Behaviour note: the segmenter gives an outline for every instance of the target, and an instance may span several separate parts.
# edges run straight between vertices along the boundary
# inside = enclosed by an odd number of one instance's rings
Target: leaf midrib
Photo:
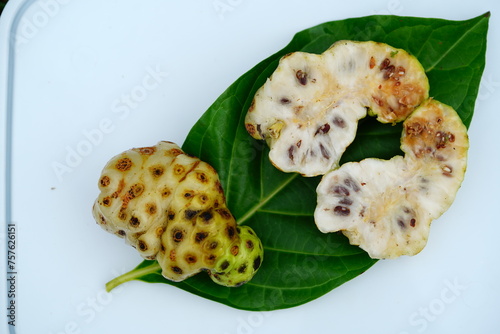
[[[455,41],[451,47],[438,58],[429,68],[425,69],[427,73],[432,71],[435,67],[439,65],[443,59],[445,59],[452,50],[458,45],[471,33],[476,29],[476,27],[483,23],[483,20],[478,20],[474,25],[463,34],[460,38]]]

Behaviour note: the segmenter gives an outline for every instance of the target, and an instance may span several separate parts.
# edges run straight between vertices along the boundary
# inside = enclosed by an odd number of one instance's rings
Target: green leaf
[[[249,224],[260,237],[265,249],[264,261],[256,276],[249,283],[237,288],[228,288],[216,285],[203,273],[179,283],[171,282],[162,278],[157,264],[153,261],[145,261],[129,273],[117,278],[108,287],[133,279],[171,284],[185,290],[236,308],[251,310],[272,310],[297,306],[319,297],[369,269],[376,262],[359,248],[350,245],[341,233],[322,234],[317,230],[313,218],[316,201],[316,187],[320,178],[305,178],[295,174],[281,173],[269,163],[267,145],[250,138],[244,127],[244,117],[255,92],[273,72],[282,56],[293,51],[323,52],[336,41],[342,39],[379,41],[407,50],[418,58],[425,68],[430,81],[430,95],[456,109],[466,125],[470,124],[485,60],[486,41],[489,13],[464,21],[391,16],[371,16],[324,23],[298,33],[286,47],[258,64],[233,83],[211,106],[191,130],[183,146],[183,150],[208,162],[218,170],[226,194],[228,206],[240,224]],[[393,126],[376,122],[373,118],[366,118],[360,123],[356,139],[343,156],[342,162],[357,161],[369,157],[389,158],[400,153],[401,125]]]

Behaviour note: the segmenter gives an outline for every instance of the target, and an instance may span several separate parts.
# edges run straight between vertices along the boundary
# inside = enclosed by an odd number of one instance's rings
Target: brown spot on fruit
[[[233,239],[236,233],[236,231],[234,227],[230,225],[226,227],[226,233],[229,238],[229,239]]]
[[[199,172],[196,174],[196,178],[202,183],[207,183],[208,179],[205,173],[201,172]]]
[[[410,225],[411,227],[415,227],[416,225],[416,219],[412,218],[410,221]]]
[[[191,220],[192,219],[200,212],[199,210],[195,210],[187,209],[185,212],[185,217],[187,220]]]
[[[306,85],[307,83],[308,77],[307,73],[301,70],[297,70],[299,71],[296,71],[296,77],[298,81],[301,85]]]
[[[156,204],[152,203],[148,203],[146,206],[146,212],[152,215],[156,213],[157,212],[157,208]]]
[[[171,268],[173,272],[179,275],[182,275],[183,271],[182,269],[177,266],[172,266]]]
[[[245,126],[248,133],[252,136],[254,136],[257,131],[256,130],[255,126],[253,124],[247,123],[246,122]]]
[[[160,238],[163,233],[164,233],[165,229],[162,227],[158,227],[155,232],[155,233],[158,238]]]
[[[249,240],[247,240],[245,244],[247,248],[251,250],[252,248],[253,250],[254,245],[253,241]]]
[[[167,197],[171,195],[171,190],[168,188],[164,188],[161,192],[161,196],[163,197]]]
[[[204,240],[208,236],[208,232],[199,232],[198,233],[197,232],[195,236],[195,240],[198,244],[199,243]]]
[[[164,171],[164,168],[161,166],[152,166],[154,167],[150,167],[150,170],[149,168],[151,175],[155,178],[157,178],[163,175]]]
[[[139,240],[138,245],[139,249],[142,251],[146,251],[148,249],[148,245],[142,240]]]
[[[139,196],[143,193],[144,189],[144,185],[140,184],[135,184],[130,188],[129,193],[133,199]]]
[[[138,152],[142,155],[153,155],[156,151],[156,147],[141,147],[143,148],[132,149],[137,152]]]
[[[184,237],[184,232],[182,230],[176,229],[172,231],[172,237],[174,242],[178,243],[182,241]]]
[[[169,259],[172,261],[176,261],[176,251],[173,249],[172,249],[169,254]]]
[[[232,247],[231,247],[230,251],[233,256],[234,256],[238,255],[239,251],[239,246],[235,245]]]
[[[195,255],[191,254],[187,254],[185,257],[186,262],[190,264],[193,264],[197,262],[197,257]]]
[[[103,187],[105,187],[109,185],[111,181],[109,177],[107,176],[103,176],[100,180],[100,185]]]
[[[232,217],[231,213],[226,209],[224,208],[223,208],[215,210],[224,218],[227,219],[231,219]]]
[[[183,174],[185,171],[185,170],[184,166],[183,166],[179,164],[175,165],[173,169],[174,173],[174,174],[179,176]]]
[[[225,262],[224,260],[220,266],[221,270],[226,270],[229,266],[230,265],[229,261],[225,260]]]
[[[102,201],[102,205],[106,207],[109,207],[111,205],[112,199],[109,197],[105,197]]]
[[[285,105],[291,103],[291,100],[287,98],[284,97],[280,99],[280,103]]]
[[[138,218],[134,216],[132,216],[129,221],[129,223],[132,227],[136,228],[140,226],[140,222]]]
[[[206,224],[207,223],[213,218],[213,216],[212,212],[208,211],[205,211],[201,213],[200,216]]]
[[[241,274],[245,272],[247,268],[247,265],[246,264],[242,264],[238,269],[237,271]]]
[[[122,171],[122,172],[130,170],[130,169],[132,166],[132,161],[128,158],[121,158],[123,159],[119,159],[115,166],[117,170]]]

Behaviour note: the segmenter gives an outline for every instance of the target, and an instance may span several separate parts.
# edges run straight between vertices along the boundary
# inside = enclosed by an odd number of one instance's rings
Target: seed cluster
[[[463,179],[466,167],[468,144],[466,129],[455,110],[435,100],[429,99],[416,109],[403,124],[401,147],[406,156],[396,156],[389,160],[369,158],[358,162],[347,163],[325,175],[318,186],[318,205],[315,212],[315,220],[319,229],[324,232],[342,231],[349,239],[351,244],[358,245],[369,253],[372,258],[393,258],[403,255],[415,255],[425,247],[428,237],[431,222],[447,210],[453,201]]]
[[[320,55],[301,52],[287,54],[280,61],[279,65],[267,82],[257,91],[245,119],[245,125],[249,134],[255,138],[266,140],[271,150],[269,155],[273,165],[284,172],[297,172],[305,176],[322,175],[337,167],[342,154],[355,137],[358,120],[370,113],[378,116],[380,122],[393,123],[402,121],[423,101],[428,97],[428,80],[420,63],[412,56],[405,52],[380,43],[368,42],[338,41]]]
[[[111,159],[104,168],[98,184],[101,191],[93,207],[93,214],[98,224],[107,231],[115,234],[137,249],[141,256],[147,259],[156,259],[162,268],[162,274],[167,278],[174,281],[180,281],[203,270],[208,271],[213,281],[226,286],[238,286],[251,279],[260,266],[263,256],[262,243],[249,226],[237,226],[234,218],[226,206],[224,193],[216,171],[209,165],[194,157],[186,155],[176,144],[168,142],[161,142],[155,146],[129,150]]]

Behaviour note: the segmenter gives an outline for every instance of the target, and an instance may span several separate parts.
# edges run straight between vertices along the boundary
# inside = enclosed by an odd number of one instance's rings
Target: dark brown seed
[[[389,65],[385,70],[384,76],[383,74],[384,79],[388,79],[394,76],[394,74],[396,70],[394,65]]]
[[[306,85],[307,83],[307,73],[302,71],[303,70],[298,70],[296,73],[296,77],[300,84],[302,85]]]
[[[101,186],[104,187],[108,186],[110,183],[111,182],[109,177],[107,176],[103,176],[100,181]]]
[[[356,192],[358,192],[360,189],[357,183],[353,180],[349,178],[348,178],[344,180],[344,184],[352,189]]]
[[[335,185],[333,188],[333,192],[338,195],[347,196],[351,195],[350,194],[349,190],[345,187],[340,185]]]
[[[329,151],[322,145],[324,144],[320,144],[320,150],[322,155],[325,159],[329,159],[330,157]]]
[[[118,235],[123,236],[127,235],[126,234],[126,232],[122,230],[119,230],[117,231]]]
[[[379,68],[381,69],[379,70],[385,70],[390,64],[390,60],[387,58],[385,58],[381,63]]]
[[[339,204],[348,205],[348,206],[353,204],[353,201],[347,197],[344,197],[340,202],[339,200]]]
[[[287,98],[281,98],[280,103],[283,104],[288,104],[292,102]]]
[[[411,227],[415,227],[416,223],[416,219],[412,218],[410,221],[410,225]]]
[[[186,198],[190,198],[194,196],[194,192],[192,191],[186,191],[183,196]]]
[[[319,127],[315,133],[315,135],[322,134],[327,134],[330,130],[330,125],[327,123],[325,123],[325,124]]]
[[[128,158],[123,158],[119,160],[115,166],[119,171],[128,171],[132,166],[132,161]]]
[[[288,152],[288,156],[291,161],[295,160],[294,159],[294,154],[293,156],[294,151],[294,147],[293,145],[289,147]]]
[[[336,206],[334,209],[334,213],[339,216],[348,216],[350,213],[350,209],[346,207],[342,206]]]
[[[261,258],[259,255],[253,262],[253,269],[256,270],[260,267],[261,263]]]
[[[340,128],[345,128],[346,125],[344,119],[340,117],[335,117],[333,120],[333,124]]]

